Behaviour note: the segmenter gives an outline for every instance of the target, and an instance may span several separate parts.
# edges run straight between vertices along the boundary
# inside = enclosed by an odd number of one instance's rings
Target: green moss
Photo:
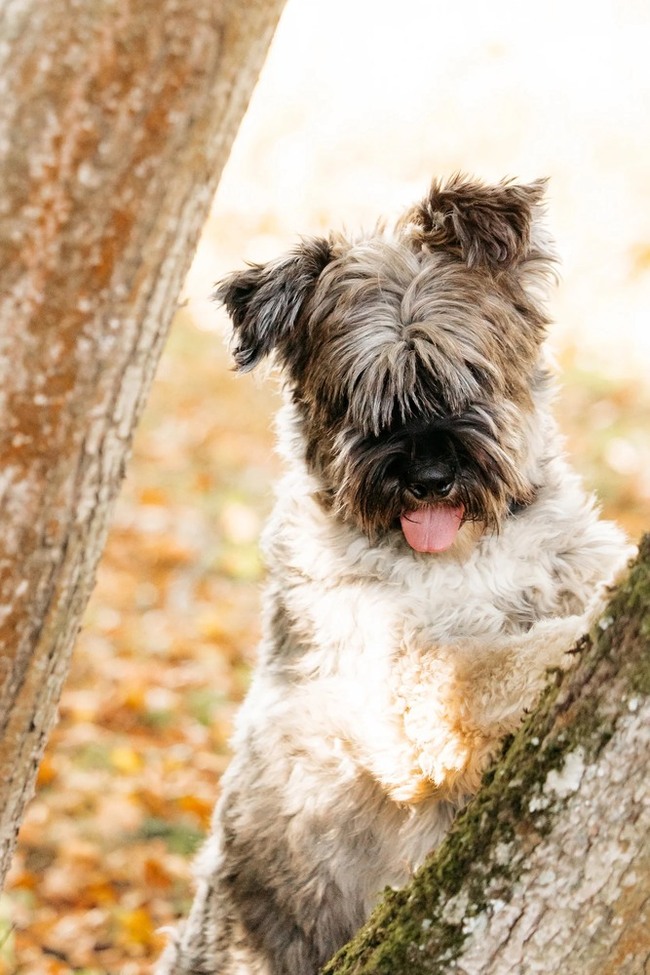
[[[634,657],[630,674],[630,685],[635,692],[645,695],[650,695],[650,534],[646,534],[641,543],[639,553],[639,562],[635,565],[625,588],[629,588],[629,602],[626,608],[631,617],[634,613],[638,628],[634,638],[644,647],[645,651]],[[646,572],[640,571],[645,566]]]
[[[194,854],[205,838],[204,832],[185,822],[171,822],[155,817],[148,817],[144,821],[135,835],[134,839],[143,838],[147,839],[162,838],[171,852],[180,854],[186,857]]]
[[[481,914],[492,897],[507,898],[526,860],[527,850],[551,829],[564,801],[543,792],[548,773],[561,768],[568,754],[580,747],[587,762],[593,761],[614,733],[619,712],[615,705],[630,692],[648,694],[650,690],[650,536],[644,536],[638,558],[625,582],[614,594],[600,624],[579,643],[580,665],[550,686],[537,709],[506,747],[499,763],[486,774],[480,794],[458,818],[442,846],[416,876],[407,890],[389,892],[362,932],[325,967],[323,975],[444,975],[462,952],[473,918]],[[453,898],[461,892],[467,903],[454,914],[448,909]],[[621,686],[621,692],[612,694],[612,682]]]

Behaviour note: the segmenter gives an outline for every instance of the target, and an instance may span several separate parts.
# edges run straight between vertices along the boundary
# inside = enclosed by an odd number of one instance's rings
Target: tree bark
[[[390,892],[360,934],[324,969],[325,975],[447,975],[556,975],[639,975],[650,972],[650,539],[646,536],[627,580],[615,593],[599,623],[577,648],[578,666],[559,679],[489,773],[478,796],[459,817],[446,840],[404,891]]]
[[[186,270],[233,139],[255,83],[284,0],[72,0],[5,0],[0,17],[0,511],[3,525],[0,554],[0,887],[8,865],[22,814],[55,713],[72,646],[104,543],[108,513],[120,482],[132,436],[156,366]]]

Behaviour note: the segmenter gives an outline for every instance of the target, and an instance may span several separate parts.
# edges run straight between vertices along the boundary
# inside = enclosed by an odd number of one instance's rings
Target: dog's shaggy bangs
[[[315,293],[306,329],[311,348],[308,384],[309,401],[324,404],[336,413],[346,412],[348,421],[361,433],[378,436],[386,429],[419,416],[437,417],[460,414],[478,397],[510,391],[525,401],[528,392],[523,382],[518,386],[505,372],[504,363],[532,361],[538,348],[537,320],[532,328],[523,303],[513,312],[510,296],[487,295],[474,274],[444,255],[408,252],[398,241],[378,239],[358,243],[324,270]]]

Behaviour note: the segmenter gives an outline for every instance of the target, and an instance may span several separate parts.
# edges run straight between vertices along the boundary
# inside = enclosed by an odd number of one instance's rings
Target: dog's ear
[[[457,174],[445,184],[434,182],[428,195],[406,215],[405,222],[409,224],[416,239],[430,247],[440,247],[457,255],[471,268],[482,266],[495,269],[512,267],[528,256],[531,250],[531,229],[535,213],[543,197],[547,180],[542,179],[529,184],[516,184],[506,180],[491,187]]]
[[[287,256],[265,264],[255,264],[243,271],[230,274],[215,289],[214,298],[222,302],[231,316],[235,335],[234,358],[237,369],[243,372],[248,371],[292,333],[300,317],[322,271],[332,258],[330,244],[323,238],[306,239]]]

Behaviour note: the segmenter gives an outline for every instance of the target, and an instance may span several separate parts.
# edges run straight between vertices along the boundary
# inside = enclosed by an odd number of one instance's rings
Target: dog
[[[548,322],[545,304],[557,261],[543,221],[544,181],[490,185],[458,175],[433,185],[425,197],[392,226],[380,225],[368,235],[304,239],[287,257],[231,274],[215,292],[233,319],[235,365],[244,373],[272,354],[282,373],[286,400],[279,416],[279,443],[287,468],[262,545],[269,570],[259,662],[235,728],[233,761],[224,777],[212,833],[199,859],[197,893],[188,921],[163,954],[158,975],[314,975],[364,922],[386,886],[402,886],[443,837],[458,810],[476,793],[484,770],[543,689],[549,669],[567,667],[574,642],[593,623],[605,590],[631,554],[621,530],[604,520],[568,465],[551,409],[553,384],[543,349]]]

